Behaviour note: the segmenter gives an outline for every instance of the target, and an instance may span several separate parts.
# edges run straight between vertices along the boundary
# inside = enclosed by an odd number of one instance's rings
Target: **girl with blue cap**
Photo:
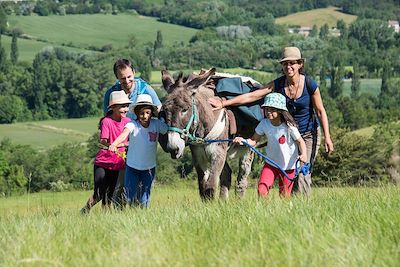
[[[279,178],[279,191],[280,195],[286,197],[290,196],[294,184],[280,171],[284,169],[289,178],[293,179],[295,175],[295,166],[298,159],[304,163],[307,161],[306,146],[304,141],[300,134],[295,121],[288,111],[285,97],[279,93],[270,93],[265,98],[264,104],[262,106],[265,118],[256,127],[254,135],[249,139],[244,140],[242,137],[236,137],[233,142],[242,143],[243,140],[252,146],[255,146],[264,134],[267,138],[268,142],[265,151],[267,156],[280,167],[280,169],[267,163],[266,161],[261,172],[258,184],[258,194],[262,197],[266,197],[276,178]]]

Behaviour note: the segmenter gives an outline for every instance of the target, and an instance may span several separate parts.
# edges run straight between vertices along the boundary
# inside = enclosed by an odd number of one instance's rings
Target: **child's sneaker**
[[[86,204],[80,211],[81,214],[86,215],[84,214],[89,214],[90,210],[90,209]]]

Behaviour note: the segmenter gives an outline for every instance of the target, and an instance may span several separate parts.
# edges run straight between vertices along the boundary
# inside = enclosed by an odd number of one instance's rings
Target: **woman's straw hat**
[[[286,47],[283,49],[282,58],[279,62],[281,63],[285,61],[298,60],[303,60],[304,62],[304,58],[302,58],[301,53],[299,49],[300,48],[294,47]]]
[[[137,102],[132,105],[132,108],[135,112],[135,108],[139,106],[151,106],[153,110],[153,113],[156,117],[157,111],[157,107],[154,103],[153,105],[152,97],[150,95],[146,94],[139,94],[136,101]]]
[[[132,102],[127,96],[125,92],[122,90],[118,90],[120,91],[113,91],[110,95],[108,108],[109,108],[114,105],[119,104],[131,104]]]
[[[271,93],[267,95],[266,96],[264,100],[264,105],[263,103],[262,107],[270,107],[286,111],[288,111],[287,107],[286,106],[286,100],[285,96],[279,93]]]

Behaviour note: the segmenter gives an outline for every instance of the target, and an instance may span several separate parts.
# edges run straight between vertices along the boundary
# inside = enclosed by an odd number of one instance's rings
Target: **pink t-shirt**
[[[105,117],[101,122],[100,129],[100,139],[107,139],[110,144],[114,142],[114,141],[122,132],[125,126],[130,120],[129,118],[125,117],[120,120],[122,121],[116,121],[109,117]],[[115,153],[110,151],[106,149],[100,149],[95,158],[94,164],[101,167],[112,170],[120,170],[125,168],[125,162],[123,158]],[[120,147],[119,149],[120,153],[125,151],[125,147]],[[128,138],[123,141],[126,143]]]

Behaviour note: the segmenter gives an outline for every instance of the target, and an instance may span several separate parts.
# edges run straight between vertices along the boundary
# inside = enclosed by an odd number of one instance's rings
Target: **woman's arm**
[[[124,130],[122,132],[114,141],[109,147],[108,149],[113,152],[116,152],[118,150],[119,144],[123,143],[123,142],[127,137],[129,135],[130,131],[128,128],[124,128]]]
[[[333,143],[330,136],[328,118],[323,104],[322,99],[319,88],[317,88],[312,96],[312,100],[314,109],[315,110],[321,124],[324,133],[325,151],[328,153],[334,151]]]
[[[222,100],[214,98],[212,98],[208,99],[208,102],[214,107],[213,110],[218,110],[224,108],[222,107],[231,106],[236,106],[249,103],[254,102],[262,98],[269,93],[273,92],[274,88],[274,82],[272,81],[265,86],[264,87],[251,92],[240,95],[228,100]]]

